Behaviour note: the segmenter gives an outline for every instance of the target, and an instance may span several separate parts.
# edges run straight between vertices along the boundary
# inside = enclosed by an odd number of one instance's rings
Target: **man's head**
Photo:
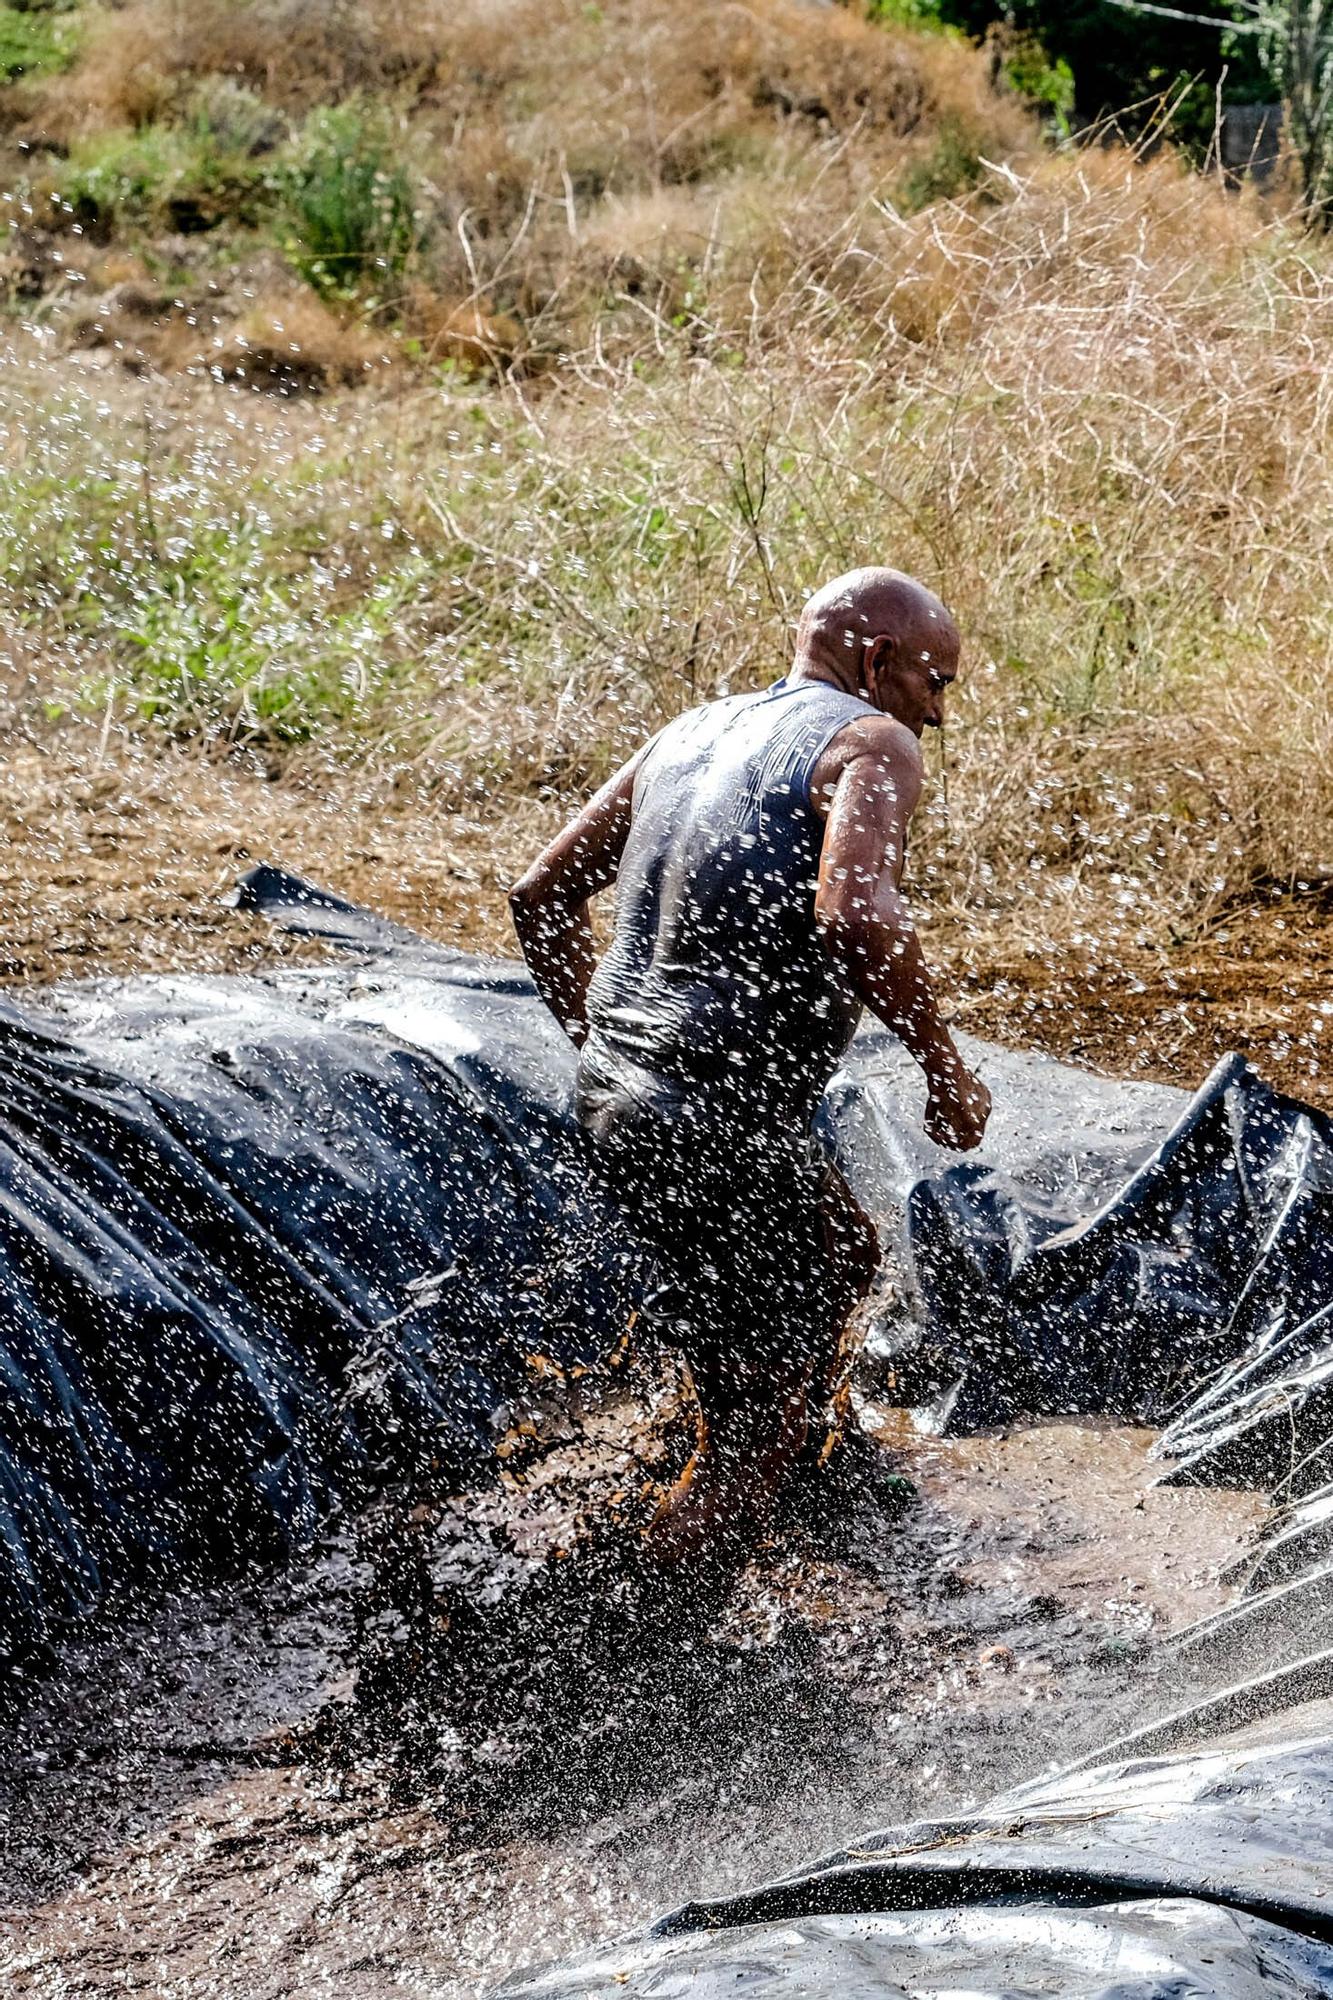
[[[917,581],[893,569],[873,567],[852,571],[821,587],[804,606],[798,630],[794,672],[832,680],[861,696],[920,736],[925,728],[942,724],[944,692],[957,675],[961,644],[957,625],[938,598]]]

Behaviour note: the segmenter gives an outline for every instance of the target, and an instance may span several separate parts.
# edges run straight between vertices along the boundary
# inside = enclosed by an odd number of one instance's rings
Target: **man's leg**
[[[824,1359],[812,1391],[812,1424],[822,1432],[813,1440],[815,1462],[824,1464],[838,1444],[845,1425],[850,1396],[852,1373],[862,1331],[854,1323],[855,1310],[871,1291],[880,1258],[878,1233],[838,1169],[830,1161],[824,1171],[820,1202],[820,1226],[828,1269],[828,1330],[822,1345]]]
[[[686,1355],[698,1404],[699,1446],[659,1507],[647,1534],[648,1551],[662,1561],[683,1561],[709,1552],[740,1556],[762,1531],[807,1439],[809,1398],[814,1369],[810,1362],[794,1364],[789,1358],[748,1371],[717,1367],[695,1346]]]
[[[709,1258],[718,1268],[711,1283],[701,1280],[681,1339],[697,1398],[699,1448],[665,1500],[649,1532],[649,1547],[666,1561],[684,1559],[719,1541],[741,1548],[761,1531],[808,1443],[812,1400],[817,1413],[845,1394],[844,1332],[854,1307],[870,1288],[879,1255],[875,1231],[833,1166],[802,1167],[785,1154],[775,1175],[756,1169],[737,1175],[735,1199],[709,1204]],[[837,1417],[826,1431],[827,1449],[837,1440]]]

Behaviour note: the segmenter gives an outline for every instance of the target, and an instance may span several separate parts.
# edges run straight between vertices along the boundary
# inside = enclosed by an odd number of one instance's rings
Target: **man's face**
[[[945,692],[957,676],[961,645],[956,629],[942,617],[903,638],[885,637],[872,641],[868,650],[867,686],[874,704],[920,737],[927,727],[942,727]]]

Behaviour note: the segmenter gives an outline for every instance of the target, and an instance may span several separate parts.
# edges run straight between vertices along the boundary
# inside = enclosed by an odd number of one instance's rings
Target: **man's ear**
[[[870,690],[872,675],[893,665],[896,657],[896,642],[890,635],[878,635],[865,646],[863,657],[863,680],[868,694]]]

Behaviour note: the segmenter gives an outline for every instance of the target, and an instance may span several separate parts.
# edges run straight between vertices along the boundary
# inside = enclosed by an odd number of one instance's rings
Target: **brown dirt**
[[[183,967],[201,971],[240,970],[309,950],[228,909],[222,900],[242,871],[258,860],[274,860],[447,944],[481,952],[513,950],[503,891],[562,816],[559,802],[514,802],[462,812],[441,800],[410,767],[384,770],[293,764],[271,779],[261,760],[156,751],[115,738],[99,752],[80,728],[44,744],[0,745],[0,891],[7,918],[0,977],[17,986],[66,977]],[[926,927],[960,1026],[1010,1046],[1034,1046],[1105,1071],[1194,1085],[1223,1053],[1240,1049],[1277,1086],[1333,1110],[1333,1065],[1323,1052],[1333,1033],[1333,924],[1323,895],[1265,897],[1226,913],[1193,938],[1120,937],[1102,909],[1088,913],[1096,944],[1046,937],[1018,918],[1010,926],[978,925],[956,911]]]
[[[71,748],[22,746],[0,762],[0,891],[7,918],[0,977],[18,986],[71,977],[163,970],[240,971],[302,950],[264,923],[238,916],[223,900],[244,870],[262,860],[282,864],[448,944],[472,950],[496,949],[504,940],[504,887],[535,842],[538,814],[512,813],[497,826],[441,809],[394,773],[307,769],[270,782],[260,761],[112,745],[106,757],[89,754],[76,734]]]
[[[1094,951],[1055,939],[1015,947],[999,938],[975,939],[945,932],[940,954],[968,979],[967,991],[953,1012],[969,1031],[1008,1044],[1034,1046],[1107,1073],[1193,1085],[1225,1054],[1239,1050],[1270,1083],[1325,1109],[1333,1109],[1333,924],[1325,895],[1272,894],[1225,912],[1194,937],[1118,944],[1111,930]]]

